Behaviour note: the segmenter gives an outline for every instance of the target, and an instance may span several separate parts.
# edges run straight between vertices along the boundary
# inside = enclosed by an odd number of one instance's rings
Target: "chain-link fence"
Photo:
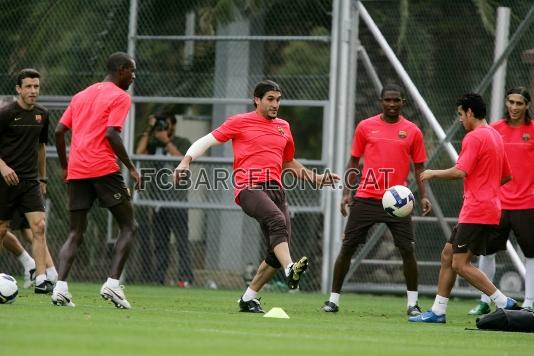
[[[23,67],[34,67],[43,73],[41,100],[51,111],[50,146],[54,144],[53,130],[71,95],[103,77],[105,59],[117,50],[133,52],[138,69],[134,87],[133,134],[124,139],[133,154],[139,135],[146,127],[148,115],[158,112],[170,112],[177,117],[177,134],[193,141],[219,125],[230,114],[251,110],[251,90],[258,79],[269,78],[282,84],[284,99],[280,114],[291,123],[299,158],[312,160],[310,165],[321,169],[328,166],[326,148],[330,138],[326,129],[331,78],[332,0],[262,1],[190,0],[186,1],[142,0],[48,1],[24,2],[0,1],[0,77],[0,95],[14,95],[13,74]],[[234,204],[231,192],[196,190],[186,194],[154,190],[149,186],[146,191],[133,195],[137,218],[140,224],[139,236],[127,267],[126,279],[133,282],[175,284],[187,281],[196,286],[240,287],[249,263],[256,265],[262,258],[262,238],[258,225]],[[490,1],[362,1],[446,132],[453,126],[456,98],[464,92],[477,88],[494,61],[495,3]],[[340,236],[324,236],[325,194],[335,194],[328,190],[322,193],[308,189],[289,192],[293,231],[293,256],[308,254],[312,260],[311,270],[302,287],[308,291],[320,289],[324,240],[337,240]],[[85,242],[72,271],[72,279],[99,281],[106,277],[116,229],[105,209],[92,209]],[[388,235],[380,235],[370,252],[356,256],[357,271],[347,281],[357,288],[370,283],[403,290],[403,280],[399,258]],[[49,246],[55,259],[68,233],[67,198],[57,161],[50,147],[48,233]],[[438,221],[416,218],[417,254],[420,261],[421,284],[436,284],[440,250],[446,235]],[[531,23],[507,58],[506,87],[528,85],[534,93],[532,50],[534,29]],[[372,76],[358,54],[355,113],[355,123],[378,112],[377,94]],[[453,164],[421,112],[410,97],[403,113],[422,128],[428,153],[434,167],[446,167]],[[358,37],[381,81],[402,83],[399,77],[364,23],[360,21]],[[453,224],[461,203],[461,182],[436,182],[430,185],[449,226]],[[510,38],[533,6],[530,1],[499,1],[511,9]],[[230,148],[226,145],[212,150],[210,158],[200,162],[195,168],[231,167]],[[172,167],[177,161],[165,156],[134,156],[139,168]],[[0,261],[0,270],[17,272],[16,259],[4,252]],[[513,268],[504,253],[498,260],[500,273]],[[451,138],[458,151],[463,132],[459,129]],[[489,100],[488,87],[482,94]]]
[[[509,7],[511,11],[509,33],[510,43],[517,31],[522,31],[507,60],[505,87],[525,86],[534,92],[534,63],[532,55],[534,39],[534,21],[526,16],[533,10],[531,1],[471,2],[467,1],[363,1],[365,7],[394,51],[446,133],[454,132],[449,138],[458,152],[464,135],[463,128],[458,129],[455,101],[465,92],[479,91],[486,100],[490,114],[492,83],[481,90],[480,85],[494,62],[497,5]],[[357,290],[390,290],[404,285],[401,260],[388,231],[378,239],[368,254],[357,256],[362,263],[348,279],[348,287]],[[416,223],[417,253],[422,289],[434,293],[437,281],[441,248],[447,236],[439,221],[415,217]],[[403,109],[403,114],[422,128],[431,168],[449,168],[453,163],[412,96],[408,95],[407,105]],[[382,83],[402,83],[401,78],[366,25],[360,20],[359,39]],[[441,209],[450,228],[454,225],[461,206],[463,189],[461,181],[432,180],[430,187]],[[356,105],[356,122],[377,112],[379,108],[372,74],[360,60],[358,67]],[[497,257],[497,272],[495,280],[502,289],[519,293],[523,287],[520,275],[515,270],[507,254],[499,253]],[[460,285],[468,285],[461,280]]]

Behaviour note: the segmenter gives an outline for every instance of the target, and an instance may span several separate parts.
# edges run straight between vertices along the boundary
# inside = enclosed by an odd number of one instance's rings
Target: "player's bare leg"
[[[11,231],[7,231],[4,237],[3,243],[3,247],[7,250],[14,254],[23,266],[24,270],[24,282],[23,287],[28,288],[32,285],[35,278],[35,263],[34,259],[30,256],[21,244],[17,238]]]
[[[130,252],[133,241],[137,231],[137,225],[134,219],[133,207],[129,201],[126,201],[109,209],[119,226],[119,235],[116,243],[114,249],[113,257],[111,265],[111,269],[109,277],[116,279],[119,279]]]
[[[47,294],[52,292],[53,284],[46,279],[46,249],[45,224],[45,213],[39,211],[33,212],[24,213],[29,224],[33,236],[32,243],[32,254],[36,265],[35,293]]]
[[[119,236],[115,245],[110,274],[107,280],[102,286],[100,293],[103,299],[110,300],[117,308],[124,309],[130,309],[131,305],[127,300],[119,283],[119,279],[130,252],[131,248],[137,229],[137,225],[134,219],[133,207],[129,201],[124,201],[118,205],[114,206],[109,209],[119,226]]]

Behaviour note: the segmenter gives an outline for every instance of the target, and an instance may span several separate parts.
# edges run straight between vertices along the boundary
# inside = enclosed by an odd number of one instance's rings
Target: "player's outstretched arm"
[[[303,180],[308,181],[320,187],[327,186],[332,186],[336,184],[341,178],[337,174],[328,172],[323,174],[317,174],[313,171],[308,169],[301,164],[298,160],[294,159],[293,160],[284,162],[282,168],[289,171],[299,179]]]
[[[132,161],[130,159],[123,144],[122,140],[119,133],[120,129],[117,127],[108,127],[106,130],[106,136],[114,152],[120,160],[126,167],[129,171],[135,183],[135,189],[140,189],[140,176]]]
[[[463,179],[466,175],[466,173],[455,166],[451,167],[451,168],[443,170],[434,170],[428,169],[424,171],[420,174],[420,178],[422,181],[437,178],[452,180],[459,179]]]
[[[189,169],[190,163],[194,160],[201,156],[210,148],[214,146],[219,145],[224,143],[217,140],[213,135],[214,134],[209,133],[195,141],[190,147],[187,151],[179,165],[176,168],[174,172],[174,180],[177,181],[187,176]]]
[[[56,150],[58,154],[58,158],[64,174],[63,178],[66,179],[67,175],[67,168],[68,164],[66,152],[65,135],[69,128],[63,124],[59,123],[56,128],[55,133],[55,142]]]

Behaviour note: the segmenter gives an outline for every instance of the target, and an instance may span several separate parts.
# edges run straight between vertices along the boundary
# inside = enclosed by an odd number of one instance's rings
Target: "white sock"
[[[490,298],[495,304],[498,308],[503,308],[506,306],[507,302],[507,298],[501,291],[497,289],[497,291],[493,294],[490,297]]]
[[[105,284],[106,284],[107,287],[114,288],[118,288],[119,286],[119,281],[118,279],[114,279],[110,277],[108,277],[108,278]]]
[[[409,307],[417,305],[418,299],[418,291],[407,291],[407,307]]]
[[[46,269],[46,275],[48,280],[53,283],[57,283],[56,282],[58,278],[58,274],[56,269],[55,266],[53,266]]]
[[[436,295],[434,303],[431,309],[433,313],[439,316],[446,314],[446,311],[449,299],[438,295]]]
[[[35,268],[35,262],[33,258],[26,252],[28,251],[23,250],[23,251],[17,258],[19,261],[23,266],[25,271],[28,271]]]
[[[36,278],[35,284],[38,286],[39,285],[43,283],[46,279],[46,274],[39,274]]]
[[[534,258],[526,258],[526,261],[525,265],[526,269],[525,280],[525,298],[522,306],[525,307],[532,308],[534,300]]]
[[[291,263],[287,265],[284,271],[285,271],[285,276],[288,277],[289,275],[289,271],[291,267],[294,263],[292,261]]]
[[[249,286],[243,295],[242,298],[243,301],[249,301],[256,298],[258,293],[250,288]]]
[[[485,256],[481,255],[479,258],[479,269],[487,276],[490,281],[493,281],[494,276],[496,271],[495,254]],[[491,300],[488,295],[482,294],[481,295],[481,301],[488,304],[491,304]]]
[[[339,306],[340,293],[333,293],[333,292],[330,294],[329,301]]]
[[[58,280],[55,285],[55,289],[62,291],[68,291],[68,286],[66,281],[60,281]]]

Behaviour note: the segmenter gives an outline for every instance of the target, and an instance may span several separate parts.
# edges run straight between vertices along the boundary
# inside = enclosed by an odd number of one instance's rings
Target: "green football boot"
[[[479,304],[472,309],[468,312],[469,315],[478,316],[490,313],[491,311],[490,305],[484,302],[480,301]]]

